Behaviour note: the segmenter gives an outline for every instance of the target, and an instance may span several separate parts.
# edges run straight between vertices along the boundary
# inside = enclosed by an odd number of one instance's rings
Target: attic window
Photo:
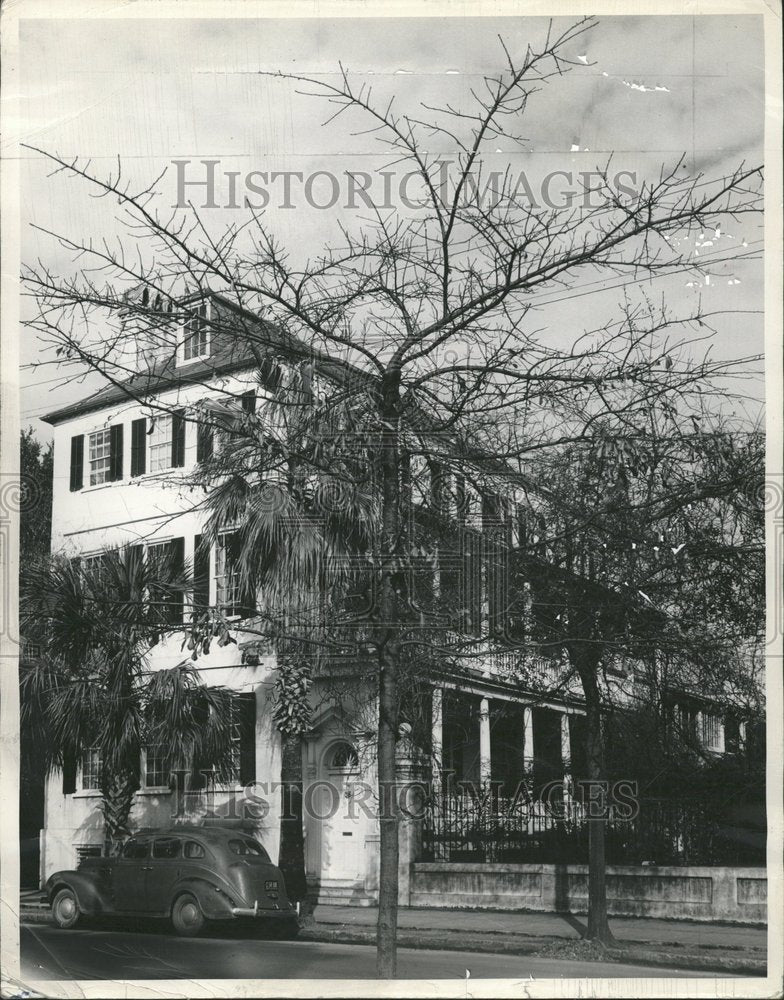
[[[182,358],[183,362],[187,362],[208,357],[209,353],[209,333],[207,323],[207,302],[202,302],[199,306],[197,311],[190,313],[185,320]]]

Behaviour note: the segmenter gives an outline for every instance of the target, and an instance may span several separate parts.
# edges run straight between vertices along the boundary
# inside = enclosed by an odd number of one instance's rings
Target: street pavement
[[[235,925],[230,932],[190,939],[177,938],[165,927],[142,931],[119,925],[117,929],[91,929],[64,931],[42,924],[21,925],[21,979],[26,985],[38,980],[213,979],[375,979],[375,949],[369,945],[336,944],[308,941],[279,942],[242,934]],[[398,979],[465,980],[467,971],[471,978],[511,979],[521,981],[545,979],[656,977],[698,978],[715,976],[715,973],[540,957],[524,955],[499,955],[452,951],[398,949]]]

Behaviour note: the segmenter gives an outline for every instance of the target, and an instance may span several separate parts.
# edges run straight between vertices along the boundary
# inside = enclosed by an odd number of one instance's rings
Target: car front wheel
[[[66,888],[57,892],[52,905],[52,913],[56,926],[62,929],[73,929],[78,923],[81,916],[77,898],[73,890]]]
[[[192,894],[183,894],[176,899],[172,908],[171,920],[176,933],[181,936],[192,937],[197,935],[203,928],[205,921],[197,899]]]

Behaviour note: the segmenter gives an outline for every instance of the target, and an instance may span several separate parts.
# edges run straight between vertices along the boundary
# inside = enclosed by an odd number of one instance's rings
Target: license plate
[[[278,891],[278,882],[275,880],[266,880],[265,883],[265,891]]]

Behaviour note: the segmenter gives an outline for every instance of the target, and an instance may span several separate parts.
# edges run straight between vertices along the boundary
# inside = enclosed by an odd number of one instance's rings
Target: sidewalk
[[[418,948],[526,954],[555,957],[609,960],[674,968],[687,968],[754,975],[766,974],[767,928],[644,918],[611,917],[609,923],[618,945],[607,949],[581,939],[586,927],[585,917],[567,914],[403,908],[398,911],[398,943],[402,946]],[[317,905],[299,937],[319,941],[375,943],[377,908]]]
[[[402,908],[398,911],[398,944],[403,947],[427,949],[520,954],[662,966],[668,968],[710,970],[762,976],[766,972],[767,928],[644,918],[610,917],[610,926],[618,945],[607,949],[581,939],[585,928],[585,917],[566,914]],[[316,905],[300,934],[300,939],[323,942],[375,944],[377,908]],[[26,923],[52,921],[49,909],[39,892],[22,894],[20,919]]]
[[[586,927],[586,917],[567,914],[493,911],[401,908],[398,912],[398,927],[444,931],[462,930],[474,933],[499,934],[579,940]],[[645,918],[610,917],[610,927],[618,941],[685,947],[765,951],[767,946],[767,928]],[[377,908],[324,905],[317,905],[313,911],[314,921],[321,925],[355,927],[376,925]]]

